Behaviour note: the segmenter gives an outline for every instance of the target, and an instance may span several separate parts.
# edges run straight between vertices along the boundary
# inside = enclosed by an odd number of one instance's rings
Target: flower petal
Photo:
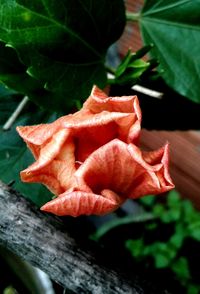
[[[71,118],[72,115],[66,115],[68,116],[64,116],[58,119],[52,123],[46,124],[42,124],[30,126],[19,126],[16,128],[19,134],[23,139],[26,142],[33,143],[31,144],[41,145],[47,141],[47,140],[53,136],[53,134],[57,132],[63,123],[64,122],[67,120],[69,120],[69,116]]]
[[[82,215],[89,215],[93,214],[98,215],[103,215],[109,213],[118,208],[120,203],[118,203],[115,196],[114,197],[106,198],[96,194],[79,191],[75,191],[73,192],[66,192],[61,195],[57,198],[47,203],[41,207],[41,210],[52,213],[59,216],[70,215],[76,217]]]
[[[141,123],[142,117],[138,99],[137,96],[131,96],[113,97],[109,97],[102,91],[98,88],[99,87],[94,86],[91,93],[90,97],[88,98],[84,104],[82,109],[85,110],[89,110],[93,113],[101,113],[104,111],[109,111],[110,113],[114,112],[125,113],[129,113],[135,114],[135,119],[132,125],[131,129],[130,130],[130,125],[128,131],[129,131],[129,135],[127,138],[127,130],[125,125],[123,126],[123,130],[124,134],[126,134],[127,141],[130,143],[137,143],[138,141],[141,128]],[[125,141],[125,139],[121,140]]]
[[[51,141],[42,149],[38,160],[28,168],[21,172],[21,179],[25,182],[39,182],[47,186],[49,190],[53,192],[56,196],[71,188],[74,184],[74,178],[73,176],[76,170],[75,153],[75,146],[72,140],[69,136],[68,130],[63,130],[53,136]],[[58,149],[56,149],[56,143]]]
[[[132,144],[127,145],[119,140],[115,139],[92,153],[89,158],[85,161],[75,174],[77,181],[81,185],[85,184],[87,186],[96,194],[102,194],[102,190],[108,189],[114,192],[123,198],[135,198],[153,193],[158,194],[173,188],[173,183],[169,180],[169,176],[167,162],[168,155],[166,146],[163,150],[160,162],[153,165],[151,165],[145,161],[139,148]],[[159,150],[158,154],[161,155]]]
[[[32,183],[40,183],[46,186],[53,194],[58,195],[64,192],[65,191],[61,186],[59,181],[55,177],[50,174],[47,174],[43,173],[41,174],[34,174],[29,176],[29,177],[25,179],[24,180],[22,176],[22,181]]]
[[[65,142],[69,136],[69,130],[64,129],[54,134],[49,142],[44,146],[41,147],[44,147],[40,149],[40,153],[38,155],[38,160],[33,163],[33,164],[23,171],[21,172],[24,177],[28,176],[33,172],[38,170],[49,164],[59,153],[62,146]]]
[[[139,120],[141,120],[141,111],[138,103],[138,99],[137,96],[131,96],[113,97],[109,97],[101,90],[96,86],[93,87],[90,97],[86,100],[86,101],[83,106],[83,109],[89,109],[92,113],[97,113],[101,112],[105,110],[112,112],[113,112],[137,113],[136,114]],[[136,103],[134,102],[137,101]]]
[[[76,172],[74,177],[77,177],[78,184],[83,182],[90,187],[93,192],[100,195],[102,190],[107,189],[111,190],[120,196],[127,198],[128,197],[127,192],[134,181],[134,179],[136,172],[136,162],[132,160],[132,158],[127,148],[127,144],[117,139],[115,139],[98,149],[94,152],[88,158]]]
[[[169,148],[168,144],[158,150],[151,152],[143,152],[139,151],[138,147],[132,144],[128,146],[129,151],[132,156],[138,163],[143,168],[143,172],[139,175],[136,181],[136,185],[133,185],[130,190],[130,198],[137,198],[149,194],[160,194],[164,192],[168,191],[174,188],[174,185],[169,174],[169,168],[168,164],[169,160]]]
[[[119,138],[121,140],[128,141],[129,131],[134,124],[135,120],[135,114],[119,113],[110,113],[106,111],[99,114],[93,115],[90,119],[83,121],[78,124],[74,126],[70,124],[67,126],[72,128],[74,139],[75,137],[76,151],[76,160],[82,162],[94,151],[103,145],[107,143],[115,138]]]

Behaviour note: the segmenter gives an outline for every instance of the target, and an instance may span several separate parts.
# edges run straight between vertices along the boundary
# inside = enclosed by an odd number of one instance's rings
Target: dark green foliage
[[[0,58],[5,60],[4,65],[4,71],[7,75],[3,74],[2,79],[5,84],[20,92],[27,95],[39,105],[56,110],[68,111],[76,100],[87,98],[93,85],[96,84],[103,88],[106,84],[106,71],[104,67],[104,60],[108,47],[119,38],[123,30],[125,23],[125,15],[124,4],[122,0],[106,1],[89,0],[85,1],[77,0],[52,1],[0,0],[0,40],[7,46],[12,47],[17,53],[20,59],[17,59],[16,53],[9,48],[4,49],[3,44],[0,49]],[[8,74],[15,75],[13,80]],[[40,88],[40,93],[36,96],[35,94]],[[12,66],[10,66],[10,55],[12,60]],[[21,83],[24,78],[27,83]]]
[[[101,226],[92,237],[97,241],[101,241],[112,231],[117,228],[121,227],[120,231],[123,238],[123,227],[126,235],[125,226],[129,225],[129,229],[132,233],[130,239],[129,235],[125,242],[125,246],[128,250],[136,263],[149,270],[166,270],[171,271],[178,281],[186,290],[186,294],[197,294],[200,290],[197,280],[193,274],[194,270],[193,268],[200,257],[196,251],[191,251],[195,243],[199,249],[200,235],[200,213],[193,206],[190,201],[181,199],[177,192],[173,190],[165,197],[161,197],[150,196],[144,197],[139,200],[141,207],[137,208],[135,215],[122,217],[117,217]],[[192,263],[190,259],[192,255],[197,256]]]
[[[196,102],[200,102],[200,93],[199,89],[200,75],[200,54],[199,56],[200,48],[200,8],[200,0],[191,1],[189,0],[168,0],[170,1],[160,0],[157,1],[151,0],[146,1],[141,13],[139,20],[141,30],[145,44],[153,44],[154,46],[151,52],[152,56],[158,59],[160,65],[159,69],[162,76],[168,85],[184,96]]]
[[[154,76],[158,73],[156,72],[152,72],[152,68],[153,70],[158,64],[155,58],[147,61],[144,61],[142,58],[151,50],[152,46],[149,45],[142,48],[136,52],[134,53],[129,50],[116,69],[117,70],[113,73],[115,74],[115,79],[111,82],[119,85],[123,85],[130,86],[130,87],[138,82],[141,83],[144,75]]]
[[[24,196],[30,199],[34,202],[39,206],[51,198],[51,194],[44,186],[37,184],[28,184],[22,183],[19,177],[20,171],[26,168],[29,164],[33,162],[33,158],[30,152],[27,148],[26,145],[19,136],[14,128],[18,125],[30,124],[34,124],[42,122],[46,122],[52,120],[56,118],[56,114],[51,114],[47,111],[42,110],[30,102],[29,103],[10,130],[6,131],[2,131],[2,126],[13,111],[16,107],[20,101],[21,97],[10,91],[1,86],[0,89],[0,155],[0,179],[6,183],[14,182],[13,186],[16,190],[21,192]]]

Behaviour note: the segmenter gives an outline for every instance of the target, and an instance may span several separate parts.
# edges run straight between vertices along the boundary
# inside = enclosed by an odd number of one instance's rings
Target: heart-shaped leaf
[[[4,83],[8,87],[15,90],[17,92],[28,96],[32,100],[33,100],[38,104],[40,104],[41,96],[44,99],[48,97],[53,94],[44,89],[42,83],[26,73],[26,68],[20,61],[15,50],[9,47],[6,47],[4,43],[0,42],[0,81]]]
[[[143,37],[146,44],[153,44],[154,46],[151,52],[154,57],[158,57],[160,65],[160,72],[167,83],[173,88],[181,94],[196,102],[200,102],[200,92],[199,88],[200,78],[200,16],[200,1],[182,0],[159,0],[157,1],[151,0],[146,1],[139,19]]]
[[[51,96],[41,97],[39,102],[41,105],[49,108],[62,110],[67,109],[72,100],[86,98],[89,94],[93,84],[104,87],[106,83],[106,72],[104,68],[104,61],[107,50],[110,45],[119,38],[123,30],[125,23],[125,12],[123,0],[106,1],[90,0],[37,0],[1,0],[0,4],[0,40],[17,50],[20,58],[26,66],[28,74],[40,82],[47,90],[51,92]],[[35,100],[34,95],[31,99]]]

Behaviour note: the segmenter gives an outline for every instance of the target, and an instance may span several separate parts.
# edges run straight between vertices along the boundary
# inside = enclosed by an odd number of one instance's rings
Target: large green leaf
[[[19,176],[20,171],[26,168],[33,160],[32,156],[24,143],[19,137],[15,130],[13,129],[6,132],[0,132],[0,142],[1,146],[0,153],[0,179],[4,182],[9,184],[10,182],[14,181],[13,188],[22,193],[26,197],[30,199],[39,206],[41,205],[51,198],[51,193],[46,190],[44,186],[37,184],[32,184],[22,183]]]
[[[158,57],[160,64],[159,68],[162,75],[166,82],[173,88],[181,94],[196,102],[200,102],[200,90],[199,86],[200,82],[200,6],[200,0],[166,0],[146,0],[145,4],[142,11],[140,19],[140,24],[143,37],[145,43],[148,44],[152,43],[155,47],[151,51],[154,57]]]
[[[10,46],[16,49],[22,62],[26,65],[27,73],[35,79],[40,81],[46,89],[53,93],[52,100],[49,105],[49,98],[45,97],[41,97],[40,104],[44,106],[49,106],[55,109],[67,109],[70,99],[74,100],[87,97],[93,84],[97,84],[101,87],[105,86],[106,82],[106,72],[104,68],[104,60],[108,47],[119,38],[123,30],[125,23],[125,12],[123,0],[114,0],[110,1],[104,0],[37,0],[0,0],[0,40]]]
[[[31,163],[33,162],[33,158],[30,152],[27,148],[25,143],[22,140],[17,133],[15,129],[16,125],[32,124],[42,122],[49,120],[49,114],[45,111],[40,110],[38,107],[34,107],[30,102],[30,106],[27,110],[26,109],[27,113],[21,115],[9,131],[3,131],[1,127],[9,116],[19,103],[19,98],[15,95],[9,95],[13,93],[11,93],[0,87],[0,179],[6,183],[14,181],[13,188],[22,193],[26,197],[30,199],[34,202],[39,206],[49,200],[52,196],[50,192],[43,186],[38,184],[30,184],[22,183],[19,176],[19,172],[27,167]]]
[[[13,89],[19,93],[26,95],[31,99],[32,99],[38,104],[40,104],[41,96],[49,100],[49,97],[52,97],[52,93],[44,89],[42,83],[32,77],[26,73],[26,68],[20,61],[15,50],[13,48],[5,47],[4,43],[0,42],[0,81],[4,83],[5,85],[11,89]],[[50,105],[51,100],[49,102],[49,107]]]

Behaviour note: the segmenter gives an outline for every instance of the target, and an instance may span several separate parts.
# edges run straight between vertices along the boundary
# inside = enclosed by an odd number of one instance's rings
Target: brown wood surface
[[[27,260],[33,265],[40,268],[45,272],[54,280],[65,287],[69,291],[66,293],[109,294],[164,294],[168,293],[166,290],[157,292],[154,287],[150,288],[148,282],[145,287],[145,281],[138,283],[138,277],[132,275],[130,280],[126,274],[116,271],[104,256],[100,254],[99,250],[90,250],[70,234],[64,222],[59,218],[40,212],[40,210],[27,200],[12,190],[1,182],[0,183],[0,246],[5,247],[23,259]]]
[[[130,49],[134,52],[141,48],[143,46],[139,29],[139,26],[137,22],[127,22],[124,32],[122,36],[118,42],[118,51],[120,55],[120,56],[124,56],[128,50],[129,49]],[[129,12],[138,12],[142,9],[144,0],[136,0],[138,1],[132,0],[127,0],[125,1],[126,9]]]

